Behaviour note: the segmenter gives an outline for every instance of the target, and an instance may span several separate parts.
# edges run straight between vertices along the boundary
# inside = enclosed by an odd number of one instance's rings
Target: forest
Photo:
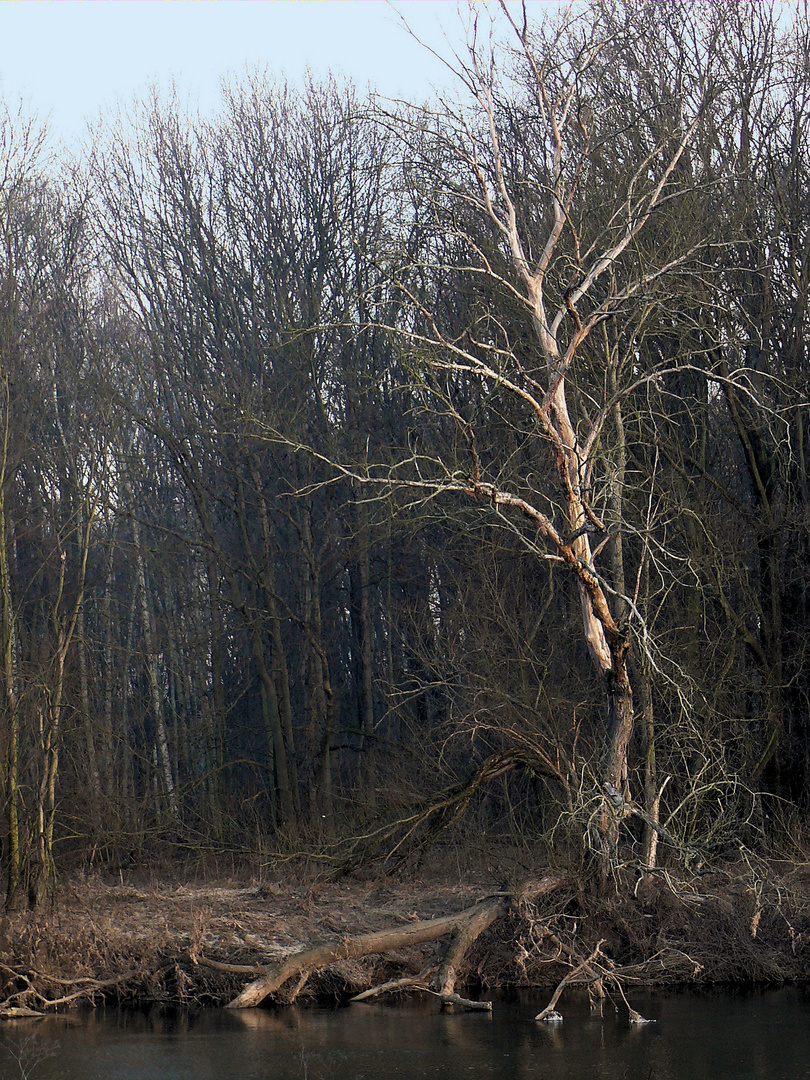
[[[179,860],[220,854],[269,861],[305,855],[329,870],[412,865],[433,844],[516,853],[528,876],[549,867],[592,875],[601,889],[673,866],[689,872],[752,852],[797,857],[806,850],[810,785],[810,335],[810,18],[805,3],[596,0],[569,8],[470,7],[468,52],[446,58],[457,71],[457,94],[425,104],[381,101],[334,80],[297,90],[259,71],[225,86],[218,116],[204,121],[159,94],[98,123],[78,156],[55,149],[38,119],[5,102],[0,120],[0,775],[6,907],[44,904],[62,867],[136,865],[162,851]]]

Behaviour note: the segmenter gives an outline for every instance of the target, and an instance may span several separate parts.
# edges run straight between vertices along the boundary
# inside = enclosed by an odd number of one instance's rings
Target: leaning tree
[[[629,490],[623,414],[636,395],[660,382],[677,357],[643,368],[639,344],[649,324],[667,313],[685,270],[696,275],[706,239],[695,206],[703,181],[700,162],[690,153],[711,102],[721,102],[713,66],[724,24],[709,9],[599,3],[549,18],[539,27],[501,5],[510,47],[487,12],[472,8],[468,53],[454,62],[466,102],[379,117],[402,139],[403,183],[412,196],[413,218],[405,252],[384,268],[400,303],[398,320],[390,327],[410,359],[409,402],[415,421],[448,431],[443,444],[412,441],[394,467],[342,462],[337,467],[354,482],[404,493],[415,503],[455,496],[517,535],[530,557],[565,570],[577,586],[584,641],[607,703],[601,760],[590,763],[600,791],[599,847],[604,880],[616,857],[621,821],[635,811],[656,834],[657,793],[646,785],[647,808],[632,801],[627,763],[635,712],[628,659],[634,639],[641,643],[654,670],[664,673],[642,617],[639,596],[650,546],[640,529],[631,530],[630,501],[650,500],[649,474]],[[492,435],[494,415],[514,431],[525,465],[515,470],[516,454]]]

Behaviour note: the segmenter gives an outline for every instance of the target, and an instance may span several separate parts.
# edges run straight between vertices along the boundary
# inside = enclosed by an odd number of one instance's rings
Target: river
[[[493,1013],[443,1014],[432,1001],[408,1001],[399,1005],[366,1004],[340,1008],[310,1007],[238,1013],[222,1010],[85,1010],[37,1021],[13,1021],[0,1025],[0,1080],[358,1080],[479,1080],[810,1080],[810,990],[787,989],[740,992],[664,993],[641,992],[630,995],[630,1004],[656,1023],[630,1026],[625,1008],[606,1007],[601,1017],[590,1012],[584,999],[564,995],[561,1005],[566,1020],[561,1024],[534,1023],[532,1018],[546,1000],[534,993],[496,1001]]]

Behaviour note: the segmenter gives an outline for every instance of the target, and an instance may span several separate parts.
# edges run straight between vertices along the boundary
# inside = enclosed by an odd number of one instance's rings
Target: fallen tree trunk
[[[278,990],[287,980],[304,972],[310,973],[342,959],[355,959],[378,953],[383,953],[436,940],[450,933],[479,910],[477,905],[472,909],[450,916],[416,922],[409,925],[345,938],[338,941],[303,949],[288,956],[279,964],[271,966],[257,979],[250,983],[227,1007],[236,1009],[256,1007],[268,996]]]
[[[259,969],[260,977],[249,983],[227,1007],[235,1009],[255,1008],[270,995],[278,991],[287,980],[297,976],[305,982],[309,974],[340,960],[361,958],[438,940],[446,935],[456,933],[440,966],[434,992],[449,999],[453,994],[457,969],[464,955],[479,935],[494,922],[508,912],[513,903],[536,898],[556,891],[570,880],[562,875],[549,875],[541,879],[526,884],[513,894],[502,893],[483,899],[471,907],[455,914],[338,940],[302,949],[289,955],[278,963]]]
[[[453,995],[459,966],[475,940],[499,918],[506,913],[507,905],[502,898],[498,903],[479,904],[464,924],[459,926],[458,931],[446,953],[437,973],[432,982],[432,989],[445,999]]]

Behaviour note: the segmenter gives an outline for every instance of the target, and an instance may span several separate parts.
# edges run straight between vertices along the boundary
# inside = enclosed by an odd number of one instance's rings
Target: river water
[[[536,994],[496,1001],[493,1013],[442,1014],[432,1001],[410,1001],[399,1005],[362,1004],[341,1008],[304,1007],[273,1011],[87,1010],[38,1021],[11,1021],[0,1026],[0,1080],[231,1080],[480,1080],[804,1080],[810,1080],[810,991],[783,989],[762,991],[630,995],[630,1004],[656,1023],[631,1027],[625,1011],[605,1007],[602,1017],[589,1012],[586,1000],[565,995],[560,1004],[566,1020],[561,1024],[534,1023],[532,1017],[547,1001]]]

